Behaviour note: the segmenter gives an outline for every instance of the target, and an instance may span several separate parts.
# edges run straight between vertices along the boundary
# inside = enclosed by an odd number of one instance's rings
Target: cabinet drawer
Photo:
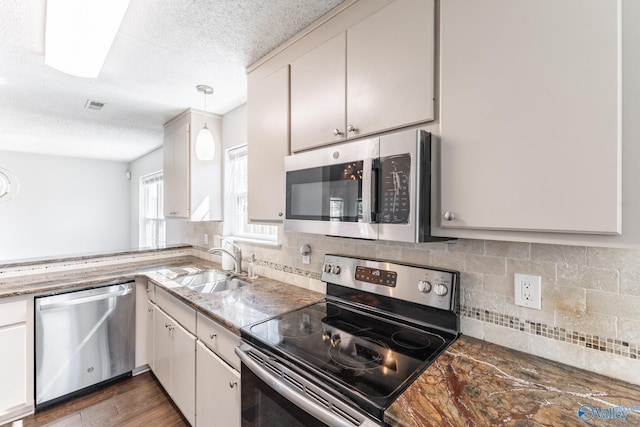
[[[240,369],[240,361],[234,351],[236,347],[240,344],[240,337],[235,334],[220,324],[200,313],[197,313],[197,335],[199,339],[228,363],[239,371]]]
[[[14,324],[18,323],[25,322],[27,317],[27,300],[19,300],[21,301],[16,301],[4,303],[0,303],[0,327]]]
[[[156,304],[172,317],[186,329],[193,334],[195,334],[196,328],[196,322],[195,309],[190,307],[176,299],[176,297],[172,296],[160,287],[156,287],[155,298],[156,296]]]

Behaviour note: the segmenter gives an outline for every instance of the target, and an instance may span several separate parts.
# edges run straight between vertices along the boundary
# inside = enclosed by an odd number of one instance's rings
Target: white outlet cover
[[[514,276],[514,301],[515,305],[541,310],[541,277],[539,276],[529,275],[516,273]],[[523,290],[528,283],[530,289],[529,290],[530,298],[525,298]]]

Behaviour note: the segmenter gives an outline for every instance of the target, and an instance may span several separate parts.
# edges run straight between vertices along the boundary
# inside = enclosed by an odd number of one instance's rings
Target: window
[[[225,199],[225,223],[224,221],[225,234],[242,239],[255,240],[277,243],[277,227],[273,226],[252,224],[248,224],[247,201],[247,146],[243,145],[230,149],[226,150],[225,169],[225,180],[226,184]]]
[[[165,222],[163,214],[163,172],[159,172],[141,177],[139,191],[140,196],[139,213],[140,220],[139,231],[139,245],[142,247],[157,247],[162,246],[166,243]]]

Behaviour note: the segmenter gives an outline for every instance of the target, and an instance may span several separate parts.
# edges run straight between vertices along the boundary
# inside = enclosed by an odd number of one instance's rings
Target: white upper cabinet
[[[441,212],[441,226],[455,238],[455,229],[477,229],[476,237],[483,237],[480,229],[603,234],[621,233],[621,111],[620,2],[596,0],[485,0],[481,1],[447,0],[440,3],[441,59]]]
[[[248,143],[247,147],[248,177],[248,212],[249,220],[253,222],[275,222],[282,221],[283,212],[284,164],[283,160],[289,153],[289,65],[262,79],[248,79]]]
[[[343,141],[346,137],[345,125],[346,99],[345,89],[346,81],[345,71],[346,33],[341,33],[291,63],[291,151],[297,151],[329,143]]]
[[[434,119],[434,63],[435,33],[434,2],[430,0],[396,0],[396,1],[348,30],[347,35],[347,137],[363,135],[428,121]]]
[[[319,146],[431,120],[434,116],[434,0],[396,0],[299,57],[291,62],[291,151],[295,152]]]
[[[164,189],[164,216],[168,218],[184,218],[193,221],[214,221],[222,219],[222,169],[221,118],[216,115],[188,110],[165,124],[164,141],[163,183]],[[197,135],[206,121],[208,129],[212,131],[216,145],[216,154],[214,160],[198,160],[195,155],[195,144]]]

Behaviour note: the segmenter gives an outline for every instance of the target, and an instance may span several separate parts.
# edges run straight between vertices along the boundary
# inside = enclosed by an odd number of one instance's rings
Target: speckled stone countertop
[[[157,272],[151,272],[146,274],[152,282],[161,286],[179,299],[238,334],[241,327],[325,299],[323,294],[267,278],[261,277],[254,280],[243,277],[241,279],[250,283],[249,285],[221,292],[209,293],[199,293],[179,284]]]
[[[561,426],[584,425],[606,426],[619,425],[640,426],[640,387],[634,385],[486,342],[462,336],[421,375],[392,405],[385,413],[385,421],[393,426]],[[640,372],[630,372],[629,375],[640,375]]]
[[[241,279],[250,283],[249,285],[228,291],[213,293],[199,293],[177,283],[161,273],[163,270],[190,267],[201,269],[222,269],[219,264],[191,256],[185,256],[172,259],[166,259],[153,262],[148,261],[102,266],[95,268],[79,268],[67,271],[42,275],[30,275],[0,280],[0,298],[33,294],[49,294],[71,289],[95,286],[106,282],[127,280],[139,276],[145,276],[182,301],[238,334],[241,327],[303,306],[324,299],[323,294],[267,278],[261,277],[254,280],[243,277]]]

